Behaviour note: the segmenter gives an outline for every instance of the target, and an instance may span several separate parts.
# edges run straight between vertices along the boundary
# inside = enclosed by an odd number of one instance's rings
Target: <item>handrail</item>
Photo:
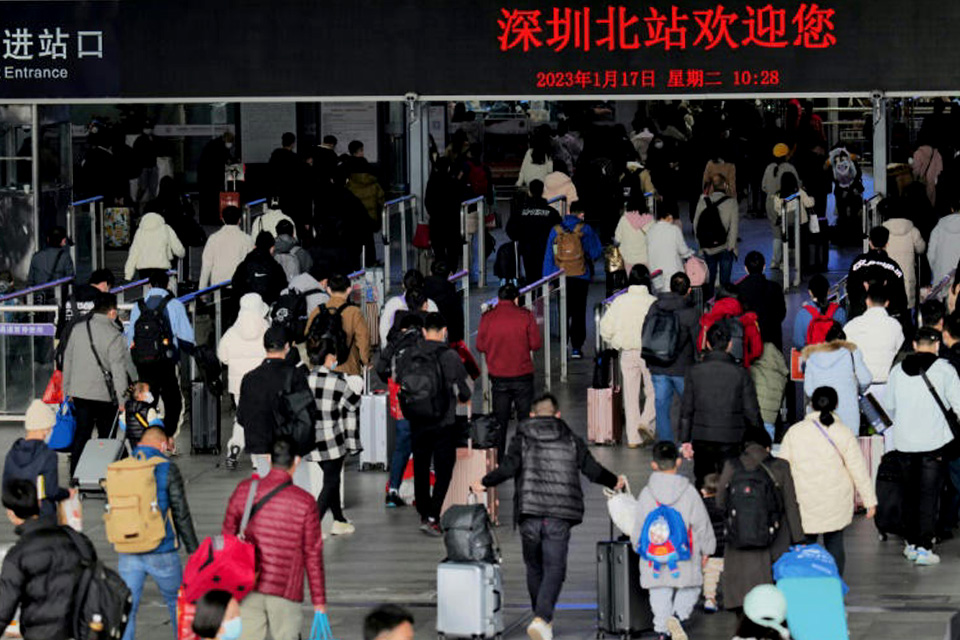
[[[109,292],[113,294],[117,294],[122,293],[132,288],[143,286],[149,284],[149,278],[144,278],[114,287]],[[167,276],[173,276],[177,275],[176,270],[167,270]]]
[[[227,280],[196,291],[177,298],[181,303],[186,304],[200,296],[220,290],[230,285],[232,281],[231,280]]]
[[[953,269],[932,288],[922,302],[923,303],[936,298],[943,292],[943,290],[949,286],[956,274],[956,269]]]
[[[615,292],[610,296],[602,301],[602,305],[609,305],[616,299],[627,292],[629,288],[629,285]],[[658,277],[663,273],[662,269],[658,269],[650,274],[650,279]]]
[[[448,282],[454,284],[458,282],[462,282],[462,287],[459,291],[463,294],[462,298],[463,314],[463,331],[464,339],[468,340],[471,334],[470,315],[470,274],[469,269],[463,269],[448,276]]]
[[[77,201],[71,203],[70,206],[79,206],[92,203],[104,200],[104,196],[95,196],[85,199]]]
[[[561,268],[535,282],[525,286],[519,290],[519,295],[524,295],[550,282],[558,280],[561,276],[565,275],[565,270]],[[481,309],[485,311],[495,307],[499,299],[496,297],[489,299],[481,304]]]
[[[0,303],[13,299],[41,291],[50,288],[66,284],[74,280],[74,276],[69,276],[67,277],[52,281],[7,294],[0,297]]]
[[[400,213],[400,252],[401,272],[406,273],[408,265],[408,239],[407,218],[408,202],[416,216],[417,204],[417,195],[409,194],[385,202],[382,208],[381,223],[381,234],[384,247],[384,293],[389,292],[392,278],[391,257],[391,251],[393,240],[391,229],[391,207],[399,205],[396,213]]]
[[[567,196],[563,194],[560,194],[547,201],[547,205],[551,205],[556,202],[562,202],[561,211],[561,215],[565,217],[567,215],[569,207],[569,202]]]
[[[245,206],[256,206],[267,202],[267,198],[262,198],[255,200],[245,203],[244,207]]]
[[[478,203],[484,201],[484,196],[478,196],[471,199],[467,200],[461,202],[461,206],[467,206]]]
[[[476,211],[477,219],[477,230],[472,234],[477,236],[477,263],[478,269],[477,280],[478,286],[482,287],[486,286],[486,265],[487,261],[486,248],[485,205],[485,196],[479,196],[460,202],[460,231],[463,244],[462,251],[462,266],[467,269],[471,269],[471,244],[468,232],[467,222],[468,210],[471,205],[477,205]]]
[[[453,283],[459,281],[465,277],[469,276],[469,270],[464,269],[456,273],[452,274],[448,277],[448,282]]]
[[[398,204],[402,202],[410,201],[416,198],[416,196],[412,194],[396,198],[392,200],[386,201],[383,206],[386,207],[392,206]]]

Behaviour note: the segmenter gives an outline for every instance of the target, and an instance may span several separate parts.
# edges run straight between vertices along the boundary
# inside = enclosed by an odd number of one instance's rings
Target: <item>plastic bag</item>
[[[76,420],[72,401],[68,397],[60,405],[57,411],[55,423],[47,444],[50,449],[56,451],[69,451],[72,447],[76,425]]]
[[[325,613],[315,612],[310,634],[309,640],[335,640],[332,630],[330,626],[328,617]]]
[[[63,378],[62,371],[58,370],[54,370],[49,380],[42,397],[42,402],[49,404],[60,404],[64,401],[63,390]]]
[[[849,589],[841,577],[834,558],[824,547],[818,544],[809,545],[794,545],[776,561],[773,567],[773,576],[775,581],[787,578],[815,578],[832,577],[840,581],[843,594],[846,595]]]
[[[608,493],[609,497],[607,504],[608,512],[613,523],[619,530],[633,539],[634,535],[634,528],[636,524],[638,509],[638,501],[630,492],[628,487],[625,492],[613,493]]]
[[[83,527],[82,508],[82,504],[79,492],[74,491],[70,497],[57,503],[58,519],[58,523],[62,525],[68,526],[78,532],[82,532]]]

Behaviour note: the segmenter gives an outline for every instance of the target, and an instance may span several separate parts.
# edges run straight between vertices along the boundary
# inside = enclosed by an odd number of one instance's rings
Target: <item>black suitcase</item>
[[[907,458],[895,450],[883,455],[878,468],[876,484],[876,492],[878,500],[878,505],[874,521],[877,528],[884,540],[887,535],[901,535],[905,534],[904,525],[904,496],[907,479]]]
[[[597,618],[598,638],[603,638],[605,634],[626,639],[642,632],[653,628],[653,616],[649,603],[649,597],[640,585],[639,555],[635,553],[629,540],[613,540],[597,542],[597,561],[598,597]]]
[[[212,393],[203,381],[192,381],[191,386],[191,453],[206,453],[219,455],[221,447],[221,411],[220,398]]]

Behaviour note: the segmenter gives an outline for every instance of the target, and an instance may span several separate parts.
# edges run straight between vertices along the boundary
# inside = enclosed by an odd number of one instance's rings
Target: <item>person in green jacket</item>
[[[782,353],[773,343],[765,342],[761,357],[753,362],[749,371],[756,390],[761,415],[766,431],[770,434],[771,440],[774,440],[775,424],[789,376],[789,370]]]

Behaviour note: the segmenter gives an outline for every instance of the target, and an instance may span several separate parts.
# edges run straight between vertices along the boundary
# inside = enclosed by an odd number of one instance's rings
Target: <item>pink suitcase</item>
[[[858,439],[861,451],[865,460],[867,469],[869,471],[872,484],[876,487],[877,474],[881,459],[884,453],[884,438],[880,435],[872,435],[874,436],[859,437]],[[855,492],[855,507],[858,509],[863,508],[863,502],[861,497],[858,492]]]
[[[622,404],[621,391],[617,388],[609,388],[601,389],[587,388],[588,422],[587,440],[592,444],[611,445],[619,444],[622,436],[622,419],[621,412]]]
[[[474,449],[469,446],[457,448],[456,461],[451,482],[441,509],[441,516],[451,505],[464,505],[469,504],[470,485],[478,480],[497,467],[497,452],[496,448],[486,449]],[[489,487],[484,494],[478,496],[479,501],[483,502],[486,506],[491,519],[494,524],[499,524],[499,502],[497,490]]]

